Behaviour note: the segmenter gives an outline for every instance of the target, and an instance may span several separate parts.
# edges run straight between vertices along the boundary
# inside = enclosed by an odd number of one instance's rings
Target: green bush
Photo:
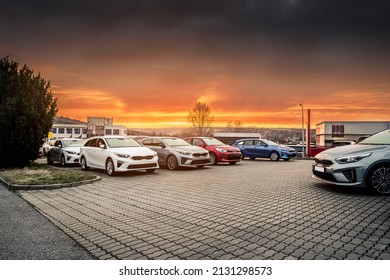
[[[46,138],[53,123],[53,119],[57,111],[56,99],[54,99],[50,89],[50,82],[46,82],[40,75],[36,75],[25,65],[19,69],[18,63],[11,61],[7,55],[6,57],[0,59],[0,167],[23,167],[28,165],[38,157],[38,152],[44,138]]]

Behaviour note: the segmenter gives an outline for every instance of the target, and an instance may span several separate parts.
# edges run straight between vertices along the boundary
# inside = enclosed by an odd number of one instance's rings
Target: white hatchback
[[[128,137],[120,136],[99,136],[90,138],[80,150],[80,162],[82,171],[90,168],[105,169],[108,175],[113,175],[117,172],[121,172],[139,170],[146,170],[149,174],[159,168],[157,153],[146,147],[144,147],[135,140]]]

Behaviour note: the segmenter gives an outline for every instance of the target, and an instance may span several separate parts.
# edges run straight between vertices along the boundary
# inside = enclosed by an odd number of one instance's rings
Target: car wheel
[[[250,157],[250,160],[255,160],[255,158],[254,157]]]
[[[81,167],[82,170],[85,171],[89,169],[88,164],[87,166],[87,162],[84,156],[82,156],[81,159],[80,163]]]
[[[371,188],[371,190],[378,194],[385,195],[390,195],[390,166],[386,165],[379,165],[381,166],[377,166],[372,170],[368,173],[366,181],[367,181],[367,185]]]
[[[106,173],[110,176],[116,175],[115,174],[115,169],[114,164],[112,160],[113,159],[108,159],[106,163]]]
[[[235,162],[229,162],[230,165],[233,165],[237,163],[237,161],[233,161]]]
[[[215,153],[210,153],[210,164],[213,165],[217,165],[218,159],[217,161],[217,157]]]
[[[285,158],[284,161],[289,161],[291,159],[289,158]]]
[[[65,167],[66,165],[66,163],[64,155],[61,155],[61,162],[60,160],[61,166]]]
[[[53,163],[52,159],[51,158],[49,153],[47,156],[47,163],[48,165],[52,165]]]
[[[148,173],[152,173],[155,172],[156,169],[146,169],[147,174]]]
[[[278,152],[274,151],[270,153],[270,156],[269,156],[272,161],[277,161],[279,160],[279,156]]]
[[[178,165],[178,163],[176,157],[172,155],[169,155],[166,162],[166,165],[169,170],[173,170],[177,169]]]

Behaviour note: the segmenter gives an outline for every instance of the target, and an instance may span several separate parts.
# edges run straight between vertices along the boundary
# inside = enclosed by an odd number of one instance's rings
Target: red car
[[[225,144],[218,140],[214,138],[210,137],[192,137],[183,139],[192,145],[201,147],[209,151],[210,157],[210,164],[215,165],[219,162],[227,162],[230,164],[235,164],[241,160],[242,155],[239,149]]]

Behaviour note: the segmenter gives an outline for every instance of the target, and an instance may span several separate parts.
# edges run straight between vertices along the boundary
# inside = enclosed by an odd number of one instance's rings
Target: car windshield
[[[164,138],[163,140],[167,146],[172,146],[170,147],[179,146],[192,146],[189,143],[184,140],[180,138]]]
[[[369,137],[360,142],[359,144],[370,145],[390,145],[390,130],[387,130],[380,132]]]
[[[210,146],[225,145],[224,143],[214,138],[203,138],[204,142],[208,145]]]
[[[129,138],[106,138],[107,144],[108,142],[109,147],[113,148],[117,148],[134,147],[138,147],[143,146],[133,139]]]
[[[262,139],[263,142],[270,146],[278,146],[278,144],[270,140]]]
[[[74,139],[76,140],[62,140],[64,147],[79,147],[83,146],[84,142],[84,140],[78,140]]]

